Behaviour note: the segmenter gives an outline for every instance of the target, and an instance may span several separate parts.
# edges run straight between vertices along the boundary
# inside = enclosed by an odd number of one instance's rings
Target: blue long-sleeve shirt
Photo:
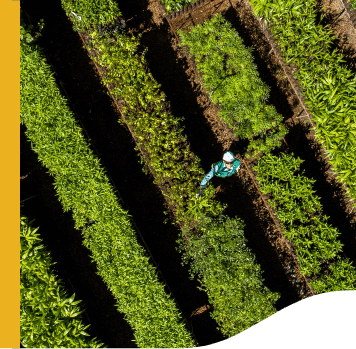
[[[215,164],[213,164],[211,169],[205,176],[201,182],[200,187],[204,188],[208,181],[215,175],[219,177],[223,177],[232,176],[236,170],[240,165],[240,161],[236,159],[235,159],[233,163],[233,167],[230,169],[227,168],[224,163],[223,160],[220,161]]]

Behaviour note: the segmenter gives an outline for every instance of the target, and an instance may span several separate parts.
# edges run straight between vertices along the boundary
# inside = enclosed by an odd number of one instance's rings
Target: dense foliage
[[[172,115],[160,86],[144,68],[146,64],[144,54],[139,57],[137,50],[139,43],[137,39],[129,37],[123,33],[110,31],[105,33],[88,27],[86,33],[91,38],[87,47],[88,51],[95,52],[95,61],[106,70],[102,77],[103,84],[111,87],[110,93],[121,102],[125,101],[123,108],[125,116],[125,121],[133,132],[137,142],[144,153],[143,161],[154,176],[155,183],[159,185],[171,208],[174,213],[176,221],[182,228],[182,239],[186,242],[186,237],[195,225],[206,216],[215,217],[222,212],[222,206],[212,198],[215,192],[210,182],[206,188],[204,198],[197,200],[195,196],[199,183],[204,175],[199,160],[191,151],[180,120]],[[232,292],[231,278],[224,278],[231,269],[244,283],[249,281],[243,277],[244,270],[238,268],[239,261],[235,258],[234,265],[227,265],[222,258],[215,262],[219,267],[220,272],[213,278],[199,278],[214,307],[213,315],[218,321],[223,332],[230,335],[235,334],[247,325],[256,323],[271,314],[277,296],[259,296],[266,293],[266,289],[255,287],[256,297],[263,297],[266,312],[256,312],[254,308],[244,307],[239,301],[238,295],[240,291]],[[194,258],[194,250],[188,251],[191,247],[180,240],[183,250],[187,249],[187,254]],[[261,273],[255,273],[256,285],[262,285]],[[225,302],[221,302],[221,289],[231,290],[225,293]],[[249,318],[250,320],[240,324],[241,317]],[[254,263],[254,269],[259,270],[258,266]],[[241,282],[243,287],[249,287]],[[198,228],[194,228],[196,234]],[[243,249],[241,256],[245,253]]]
[[[104,344],[98,342],[95,338],[91,338],[85,331],[90,325],[85,326],[82,322],[82,318],[81,314],[84,310],[78,305],[82,300],[75,300],[75,294],[69,297],[62,282],[56,275],[52,267],[55,263],[51,261],[50,253],[45,249],[40,236],[37,232],[39,228],[33,228],[32,223],[26,217],[21,214],[20,221],[20,334],[21,346],[33,348],[55,348],[60,347],[69,348],[73,347],[80,348],[95,348],[100,347]]]
[[[221,216],[214,220],[207,218],[200,222],[196,229],[197,234],[189,234],[186,248],[182,248],[185,263],[190,262],[190,269],[192,276],[196,275],[203,285],[202,289],[208,293],[210,302],[215,306],[211,316],[217,321],[222,333],[230,337],[241,332],[276,312],[273,305],[279,298],[278,293],[273,293],[263,285],[262,272],[253,255],[246,245],[246,239],[244,235],[244,224],[240,219]]]
[[[340,232],[328,223],[328,217],[323,214],[319,196],[315,195],[313,188],[315,180],[309,179],[301,173],[296,173],[303,161],[288,154],[283,154],[279,157],[268,154],[259,161],[258,165],[253,168],[257,173],[257,178],[261,186],[261,193],[271,195],[268,200],[281,224],[286,237],[294,244],[301,273],[312,279],[310,283],[317,293],[340,290],[356,289],[356,270],[347,259],[341,259],[342,244],[338,239]]]
[[[167,13],[169,13],[173,11],[180,10],[185,6],[191,3],[193,3],[197,1],[198,0],[159,0],[165,5]]]
[[[356,200],[356,75],[344,65],[343,55],[338,53],[336,49],[332,50],[334,37],[331,31],[317,23],[316,1],[312,0],[296,0],[292,1],[276,0],[249,0],[257,16],[265,18],[270,24],[270,29],[281,48],[283,57],[286,62],[294,64],[299,70],[294,75],[305,90],[306,104],[311,111],[316,125],[316,137],[326,148],[330,163],[334,166],[340,180],[349,186],[349,195]]]
[[[204,209],[205,213],[218,214],[221,210],[221,205],[212,199],[215,191],[211,185],[207,186],[205,193],[205,208],[202,201],[197,202],[195,195],[196,189],[205,173],[199,165],[199,160],[191,151],[179,119],[173,116],[158,83],[154,80],[151,74],[146,72],[143,66],[145,62],[143,55],[139,58],[136,53],[139,41],[124,34],[117,33],[101,35],[95,30],[89,34],[92,39],[88,49],[100,52],[94,59],[97,63],[107,68],[103,82],[107,85],[115,86],[111,91],[117,100],[123,99],[125,103],[123,110],[126,122],[134,132],[138,145],[144,149],[145,155],[142,162],[147,162],[155,178],[155,183],[164,188],[163,193],[167,199],[178,223],[187,227],[191,225],[192,220],[198,218],[186,212],[195,212],[195,208],[201,208],[200,213]]]
[[[121,15],[116,2],[112,1],[92,0],[83,1],[81,0],[66,0],[62,2],[62,6],[70,18],[72,18],[76,29],[83,30],[88,27],[92,27],[109,23],[113,21]]]
[[[211,100],[219,106],[218,114],[234,131],[235,136],[250,140],[248,150],[253,151],[253,156],[264,152],[268,152],[281,144],[282,139],[287,132],[286,128],[282,123],[283,117],[275,110],[274,106],[266,104],[269,96],[269,88],[260,78],[256,66],[253,62],[253,57],[249,49],[244,46],[241,39],[236,31],[232,29],[231,24],[224,19],[221,14],[217,14],[212,19],[194,27],[187,33],[183,31],[178,31],[182,41],[182,45],[187,45],[190,53],[195,57],[198,71],[201,75],[203,85],[207,91],[211,91]]]
[[[52,72],[36,45],[21,40],[21,97],[20,101],[21,111],[21,122],[25,124],[27,129],[26,134],[40,161],[54,178],[54,186],[64,211],[71,211],[75,222],[75,227],[83,231],[83,244],[91,251],[92,259],[96,264],[98,272],[116,299],[118,311],[122,312],[133,330],[136,344],[141,347],[191,347],[195,343],[185,325],[175,303],[158,280],[157,272],[150,262],[146,252],[138,242],[128,214],[118,203],[117,197],[99,160],[90,149],[79,126],[56,85]]]
[[[123,110],[125,114],[125,121],[134,132],[138,145],[144,150],[145,156],[142,161],[149,169],[155,177],[155,183],[163,189],[163,194],[168,201],[171,209],[175,214],[176,222],[183,226],[190,227],[200,214],[205,213],[218,214],[222,209],[221,205],[212,199],[215,191],[209,182],[205,192],[205,199],[198,202],[195,197],[196,188],[204,175],[204,171],[199,165],[199,160],[192,152],[180,124],[182,120],[174,117],[169,110],[169,105],[165,100],[165,95],[160,89],[160,85],[154,80],[151,74],[146,72],[144,56],[139,57],[137,50],[139,43],[137,39],[128,36],[120,31],[107,31],[104,27],[98,28],[94,25],[86,27],[87,33],[91,39],[87,47],[88,51],[94,50],[100,53],[93,59],[102,66],[108,67],[102,81],[107,86],[114,86],[110,93],[118,100],[122,99],[126,102]],[[63,6],[70,17],[72,1],[62,0]],[[113,10],[110,16],[114,18],[120,17],[120,12]],[[75,29],[79,20],[72,17]],[[105,4],[113,2],[110,0],[101,0]]]

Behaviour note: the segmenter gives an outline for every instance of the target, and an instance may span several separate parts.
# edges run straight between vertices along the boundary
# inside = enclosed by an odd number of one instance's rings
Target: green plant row
[[[222,333],[229,337],[236,335],[276,312],[274,305],[280,296],[278,293],[272,292],[263,284],[262,271],[254,256],[246,244],[246,239],[243,234],[245,225],[241,219],[227,217],[222,215],[217,218],[203,217],[193,231],[188,233],[188,237],[185,243],[180,242],[179,250],[183,253],[183,263],[190,265],[191,279],[196,275],[202,286],[202,290],[206,291],[209,297],[209,301],[215,309],[210,314],[216,320]]]
[[[200,161],[191,150],[181,126],[182,119],[175,118],[169,111],[164,93],[160,91],[160,86],[153,78],[151,74],[146,72],[143,66],[145,62],[143,54],[140,59],[136,53],[139,41],[124,34],[107,35],[103,36],[94,31],[89,34],[92,40],[87,49],[101,52],[94,59],[97,63],[107,68],[106,76],[102,79],[105,85],[115,86],[110,92],[118,99],[123,98],[126,103],[123,109],[125,120],[133,131],[139,146],[145,150],[146,156],[143,162],[147,161],[155,179],[155,183],[164,188],[163,194],[168,201],[177,221],[180,225],[188,228],[201,214],[200,208],[204,206],[205,211],[215,215],[222,211],[221,205],[212,199],[215,191],[211,184],[207,189],[204,201],[199,201],[199,207],[195,194],[198,184],[204,175],[204,171],[199,165]]]
[[[298,171],[303,160],[296,158],[291,154],[283,154],[279,157],[268,154],[261,158],[258,163],[253,169],[257,172],[257,179],[261,187],[261,193],[271,195],[268,200],[281,224],[285,235],[294,244],[301,273],[312,280],[309,283],[314,289],[318,293],[342,290],[356,290],[356,270],[348,259],[344,259],[340,257],[343,245],[338,239],[340,232],[328,223],[328,217],[322,213],[322,206],[318,197],[313,189],[314,179],[307,178],[302,172]]]
[[[198,0],[159,0],[165,5],[167,13],[174,12],[172,11],[180,10],[190,3],[193,3],[197,1]]]
[[[140,147],[146,153],[143,160],[155,178],[155,183],[159,185],[173,212],[176,220],[183,232],[179,242],[186,261],[190,260],[195,265],[192,270],[196,271],[199,265],[207,272],[205,278],[199,273],[202,286],[209,296],[209,300],[214,307],[212,315],[217,321],[222,332],[229,336],[234,335],[265,318],[275,312],[273,305],[278,297],[264,287],[260,269],[245,246],[242,238],[234,233],[233,226],[243,227],[239,220],[231,220],[230,228],[226,230],[224,246],[218,246],[221,242],[216,235],[214,239],[205,240],[205,252],[200,250],[201,261],[195,261],[199,242],[191,244],[194,239],[204,238],[203,230],[212,234],[217,231],[216,224],[210,224],[205,216],[215,217],[222,213],[222,206],[212,198],[216,190],[209,183],[203,199],[197,200],[195,196],[199,183],[204,175],[199,160],[191,151],[180,120],[171,114],[164,95],[160,90],[160,86],[144,68],[146,63],[143,55],[139,56],[137,52],[139,41],[119,32],[100,33],[94,28],[88,28],[87,33],[91,39],[86,50],[96,51],[95,58],[96,62],[105,68],[104,85],[112,87],[111,92],[116,100],[125,101],[124,111],[125,121],[133,132]],[[210,263],[213,257],[204,259],[204,253],[213,255],[220,247],[222,251],[209,271],[201,263]],[[193,227],[202,220],[207,223],[205,228]],[[239,279],[239,287],[235,286]],[[213,276],[213,269],[217,270]]]
[[[62,2],[62,6],[66,13],[77,20],[73,22],[76,30],[86,30],[87,27],[91,27],[103,25],[114,21],[117,17],[121,15],[116,2],[112,1],[90,0],[85,1],[77,0],[67,0]]]
[[[313,115],[313,119],[316,125],[316,138],[326,147],[326,153],[335,169],[339,179],[348,186],[350,196],[356,200],[356,76],[345,66],[342,54],[338,53],[336,49],[331,52],[334,36],[331,31],[317,23],[316,1],[312,0],[291,0],[287,1],[277,0],[249,0],[257,17],[265,18],[271,25],[270,29],[281,49],[283,58],[288,63],[294,64],[299,70],[294,74],[305,91],[306,103]]]
[[[260,78],[256,66],[253,62],[252,51],[243,45],[242,40],[238,34],[224,18],[219,13],[210,20],[194,27],[187,33],[182,30],[178,31],[182,41],[182,45],[188,46],[190,54],[195,57],[198,71],[201,75],[204,88],[211,93],[211,100],[219,106],[218,114],[234,131],[235,136],[244,139],[249,139],[249,145],[247,150],[252,152],[254,157],[261,153],[268,152],[281,145],[282,139],[288,131],[283,124],[283,117],[275,110],[274,106],[266,104],[269,96],[269,88]]]
[[[69,298],[63,283],[57,276],[52,266],[56,263],[51,261],[50,253],[45,249],[40,236],[37,232],[39,228],[33,228],[32,221],[30,223],[28,218],[20,214],[20,339],[22,347],[39,348],[55,348],[60,347],[69,348],[73,347],[80,348],[96,348],[104,346],[95,338],[91,338],[85,331],[90,325],[84,326],[81,314],[84,310],[79,306],[80,300],[75,300],[75,293]]]
[[[64,211],[72,211],[76,229],[82,229],[83,243],[91,252],[91,256],[97,267],[98,272],[115,298],[118,311],[122,312],[133,330],[135,343],[141,347],[190,347],[194,345],[194,341],[183,320],[172,297],[166,293],[164,286],[158,279],[157,271],[151,263],[145,249],[138,243],[136,233],[132,226],[129,214],[118,204],[118,200],[106,174],[98,159],[90,149],[81,130],[67,104],[66,100],[60,93],[50,68],[38,47],[32,42],[21,41],[21,100],[21,122],[25,124],[27,129],[26,134],[41,163],[47,168],[49,173],[54,179],[54,186]]]

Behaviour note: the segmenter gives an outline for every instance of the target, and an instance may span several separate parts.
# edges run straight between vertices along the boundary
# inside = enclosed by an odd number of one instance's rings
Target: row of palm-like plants
[[[282,123],[283,119],[275,110],[273,106],[265,104],[269,96],[269,89],[261,80],[249,49],[244,46],[241,39],[221,15],[217,14],[213,19],[193,28],[188,32],[180,31],[182,44],[187,46],[190,54],[194,56],[203,85],[207,91],[212,91],[211,100],[219,106],[218,114],[240,138],[250,140],[245,155],[258,159],[258,165],[254,167],[263,194],[270,194],[269,200],[276,216],[282,223],[282,229],[287,238],[294,243],[301,273],[311,279],[310,284],[317,293],[336,290],[356,288],[356,276],[355,269],[347,259],[342,258],[342,243],[336,238],[341,234],[327,222],[328,218],[322,212],[322,206],[313,189],[314,180],[295,172],[302,162],[291,155],[281,153],[280,157],[272,156],[269,152],[281,145],[281,138],[287,131]]]
[[[343,245],[338,239],[340,232],[328,222],[328,217],[323,214],[320,200],[313,189],[314,179],[307,178],[299,169],[303,161],[290,154],[283,154],[279,157],[268,154],[263,157],[254,168],[257,173],[257,177],[262,193],[269,196],[268,200],[281,224],[286,237],[293,242],[301,272],[310,279],[309,283],[317,293],[344,290],[356,290],[356,271],[349,259],[342,257],[342,249]]]
[[[255,15],[266,20],[269,28],[281,49],[282,57],[287,64],[293,64],[296,68],[294,75],[303,89],[306,100],[306,104],[312,113],[315,124],[315,137],[326,149],[326,154],[336,173],[338,179],[348,187],[348,195],[356,200],[356,75],[344,65],[344,56],[336,50],[332,50],[334,36],[331,30],[319,24],[317,18],[318,14],[315,0],[284,1],[280,0],[250,0]]]
[[[147,253],[137,240],[137,234],[132,225],[129,214],[120,205],[114,190],[99,160],[92,152],[82,131],[69,108],[66,99],[62,96],[43,53],[28,32],[23,34],[20,46],[21,69],[20,76],[21,97],[20,101],[21,113],[21,121],[26,127],[26,134],[33,150],[53,178],[56,192],[64,211],[71,211],[75,224],[75,228],[82,230],[83,244],[91,251],[91,257],[95,263],[99,274],[115,298],[118,311],[122,312],[132,328],[136,344],[141,347],[192,347],[195,343],[172,297],[166,292],[165,287],[159,280],[156,269],[149,260]],[[45,332],[40,337],[33,335],[31,345],[35,347],[41,344],[42,337],[47,337]]]
[[[38,230],[29,219],[21,214],[20,220],[20,338],[22,347],[38,348],[75,347],[84,347],[97,348],[103,345],[95,338],[91,338],[86,330],[90,325],[83,325],[82,314],[84,310],[79,304],[82,300],[75,300],[75,293],[70,298],[62,282],[56,275],[50,255],[44,246]]]
[[[214,308],[212,316],[217,322],[221,331],[228,336],[234,335],[269,316],[276,311],[274,307],[278,295],[269,291],[263,284],[260,267],[247,247],[242,233],[244,224],[240,219],[230,219],[222,215],[223,207],[213,197],[215,191],[210,182],[206,189],[204,198],[200,200],[195,199],[195,193],[204,174],[198,158],[192,152],[181,124],[183,120],[176,117],[170,112],[170,107],[159,85],[145,68],[144,53],[140,55],[137,51],[139,40],[129,36],[122,30],[115,27],[121,14],[117,9],[112,21],[105,24],[98,20],[94,21],[84,12],[80,12],[79,1],[62,0],[63,6],[74,25],[87,40],[86,49],[93,54],[92,59],[103,68],[102,80],[105,86],[110,86],[110,94],[122,104],[123,120],[129,127],[133,134],[147,169],[153,174],[156,183],[161,189],[174,216],[174,221],[183,229],[179,242],[184,261],[190,263],[192,273],[198,277]],[[103,4],[111,0],[102,0]]]

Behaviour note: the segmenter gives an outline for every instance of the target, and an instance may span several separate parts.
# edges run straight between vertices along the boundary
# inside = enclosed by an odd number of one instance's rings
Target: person
[[[207,173],[203,179],[200,184],[200,192],[196,196],[197,200],[201,196],[203,196],[202,192],[204,188],[208,182],[214,175],[222,178],[231,176],[239,171],[240,165],[240,160],[236,159],[231,151],[224,152],[223,159],[216,163],[212,165],[211,170]]]

